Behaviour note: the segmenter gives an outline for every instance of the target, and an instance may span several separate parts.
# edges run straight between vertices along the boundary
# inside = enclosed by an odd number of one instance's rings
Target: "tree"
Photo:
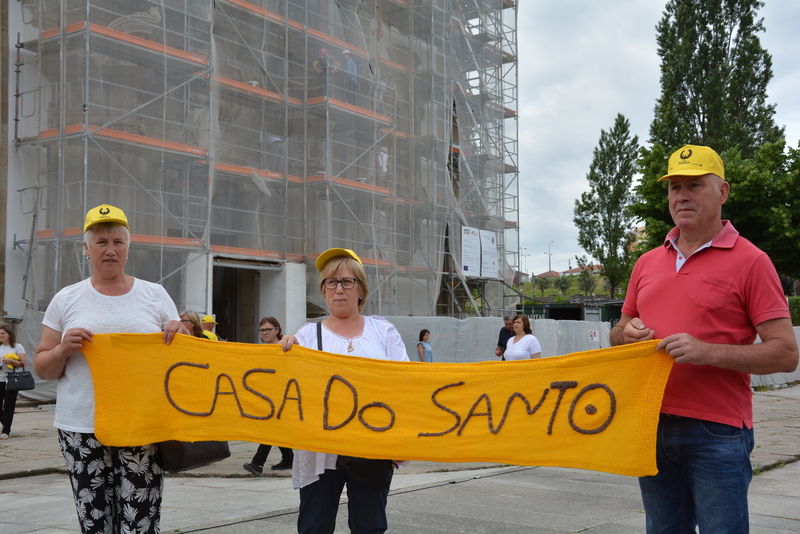
[[[637,254],[660,245],[673,224],[668,210],[666,187],[656,181],[667,172],[667,161],[671,153],[686,144],[706,145],[716,150],[728,165],[724,153],[737,147],[743,159],[750,160],[764,143],[779,143],[785,132],[774,123],[775,104],[767,104],[767,86],[772,77],[772,59],[768,52],[762,48],[758,34],[764,31],[763,20],[756,15],[763,2],[759,0],[669,0],[657,29],[658,54],[661,58],[661,94],[656,104],[654,119],[650,127],[650,147],[642,149],[639,164],[643,179],[635,189],[636,200],[631,207],[631,213],[646,223],[646,234],[637,248]],[[744,234],[742,224],[736,224],[737,229],[761,247],[759,236]],[[747,207],[769,212],[771,206],[760,201],[758,206]],[[734,194],[727,208],[734,208],[737,201]],[[731,178],[732,192],[738,185]]]
[[[732,183],[730,196],[722,211],[723,218],[730,219],[740,233],[767,253],[779,273],[796,279],[800,277],[800,203],[796,200],[800,186],[800,149],[786,149],[784,140],[773,143],[765,143],[758,148],[752,158],[746,159],[739,149],[730,149],[724,153],[726,179]]]
[[[576,260],[578,267],[582,270],[578,276],[578,288],[587,296],[593,295],[594,290],[599,281],[597,277],[592,274],[592,268],[586,256],[576,256]]]
[[[536,288],[541,291],[541,296],[544,297],[544,293],[546,289],[550,286],[550,279],[545,277],[536,278],[534,283]]]
[[[609,280],[612,297],[615,289],[629,276],[631,263],[630,246],[634,237],[634,218],[628,208],[634,199],[631,189],[639,147],[637,135],[631,139],[629,121],[622,115],[618,113],[611,132],[601,131],[598,147],[594,149],[593,158],[587,178],[591,190],[582,194],[580,199],[575,201],[574,221],[579,231],[578,242],[587,253],[598,260],[602,266],[601,274]]]
[[[567,296],[567,293],[570,288],[572,284],[571,276],[562,276],[555,279],[554,284],[555,288],[560,291],[562,295]]]

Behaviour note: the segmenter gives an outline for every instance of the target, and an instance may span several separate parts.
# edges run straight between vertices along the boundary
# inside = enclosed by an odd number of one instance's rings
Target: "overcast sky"
[[[520,255],[520,268],[536,275],[548,270],[548,245],[551,240],[552,268],[559,271],[576,266],[574,256],[585,254],[577,242],[577,231],[572,220],[575,199],[588,189],[586,176],[601,130],[611,130],[617,113],[622,113],[630,122],[632,135],[638,135],[640,144],[646,144],[655,104],[660,92],[655,26],[661,18],[665,2],[657,0],[559,0],[555,1],[519,0],[518,4],[520,223]],[[762,44],[772,56],[774,77],[768,89],[768,102],[777,104],[776,123],[786,127],[787,142],[796,148],[800,139],[800,31],[800,0],[768,0],[760,12],[767,32],[760,34]]]

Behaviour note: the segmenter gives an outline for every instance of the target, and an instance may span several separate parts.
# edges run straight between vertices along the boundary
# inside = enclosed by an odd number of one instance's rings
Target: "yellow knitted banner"
[[[279,346],[216,342],[180,335],[167,347],[159,334],[99,334],[83,346],[93,374],[96,405],[95,428],[98,439],[109,446],[133,446],[169,440],[239,440],[360,457],[451,462],[497,462],[510,464],[573,467],[634,476],[656,474],[655,445],[659,410],[672,359],[655,350],[656,341],[535,360],[455,364],[447,363],[395,362],[331,354],[296,346],[285,354]]]

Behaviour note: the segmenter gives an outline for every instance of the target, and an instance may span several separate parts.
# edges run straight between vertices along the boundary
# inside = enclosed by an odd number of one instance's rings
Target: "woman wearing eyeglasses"
[[[322,350],[331,353],[386,360],[409,361],[404,344],[396,327],[382,317],[361,315],[369,289],[366,272],[360,259],[352,250],[336,248],[323,252],[316,261],[321,292],[330,313],[322,322]],[[336,469],[337,455],[296,450],[292,470],[293,486],[300,491],[300,504],[298,520],[298,534],[329,533],[334,531],[340,496],[346,484],[348,493],[348,521],[351,533],[381,533],[387,530],[386,506],[389,490],[374,488]],[[314,349],[318,349],[317,324],[309,323],[300,328],[295,335],[286,336],[280,341],[285,351],[295,344]]]
[[[180,313],[180,320],[186,329],[187,328],[194,337],[205,338],[204,331],[201,325],[200,319],[196,312],[187,310]]]
[[[281,327],[277,319],[273,317],[263,317],[259,324],[259,334],[262,343],[269,344],[278,344],[283,337],[281,331]],[[260,444],[251,462],[243,464],[244,469],[254,475],[258,476],[262,476],[263,472],[263,466],[272,447],[272,445]],[[279,447],[282,455],[281,461],[270,468],[273,470],[283,470],[292,468],[293,456],[293,449],[285,447]]]

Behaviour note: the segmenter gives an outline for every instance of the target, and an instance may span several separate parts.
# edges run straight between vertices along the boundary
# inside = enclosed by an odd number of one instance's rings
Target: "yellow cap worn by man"
[[[215,341],[219,340],[218,336],[213,332],[214,325],[218,324],[212,315],[204,315],[201,321],[201,326],[203,329],[203,333],[207,338]]]
[[[129,227],[127,218],[122,210],[113,206],[104,204],[87,211],[84,228],[84,233],[93,226],[100,223],[116,223],[124,225],[127,229]]]
[[[660,182],[672,177],[683,176],[700,176],[708,174],[713,174],[725,181],[724,165],[720,157],[712,148],[704,146],[686,145],[673,153],[668,162],[668,173],[657,180]]]

